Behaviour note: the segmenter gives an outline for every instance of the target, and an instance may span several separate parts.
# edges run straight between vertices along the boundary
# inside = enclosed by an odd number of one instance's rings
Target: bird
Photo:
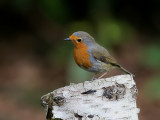
[[[77,65],[81,68],[90,72],[91,72],[95,73],[92,79],[90,80],[94,80],[96,75],[100,73],[103,73],[98,79],[102,78],[105,75],[110,71],[113,69],[117,68],[123,71],[124,73],[129,74],[133,76],[135,76],[124,68],[117,62],[115,58],[111,56],[109,52],[103,46],[99,45],[91,35],[86,32],[82,31],[76,31],[78,32],[74,32],[70,37],[63,40],[67,41],[72,41],[74,48],[73,53],[74,59]]]

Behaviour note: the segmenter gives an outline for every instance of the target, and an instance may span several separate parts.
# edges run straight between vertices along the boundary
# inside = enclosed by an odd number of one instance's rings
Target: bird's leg
[[[98,78],[94,77],[98,74],[96,73],[95,73],[91,80],[94,80]]]
[[[103,73],[100,77],[97,78],[99,79],[106,75],[108,73],[107,72]]]
[[[95,73],[91,79],[92,80],[94,80],[96,75]]]

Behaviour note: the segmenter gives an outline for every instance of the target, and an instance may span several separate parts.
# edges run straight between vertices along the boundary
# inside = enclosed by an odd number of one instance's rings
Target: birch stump
[[[58,118],[64,120],[138,120],[138,116],[139,110],[136,106],[136,102],[137,90],[136,85],[134,81],[132,76],[128,75],[118,75],[120,76],[116,76],[109,78],[101,79],[97,79],[93,81],[86,81],[83,83],[75,84],[71,84],[68,86],[61,88],[58,89],[41,97],[41,101],[43,106],[45,107],[47,120],[52,120],[50,119]]]

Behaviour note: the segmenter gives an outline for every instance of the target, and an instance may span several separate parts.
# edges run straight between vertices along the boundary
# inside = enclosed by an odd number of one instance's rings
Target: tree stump
[[[45,95],[41,97],[41,101],[43,106],[45,107],[47,120],[52,120],[50,119],[58,118],[64,120],[138,120],[138,114],[140,110],[136,106],[136,97],[138,92],[134,81],[132,76],[130,75],[120,75],[109,78],[99,79],[97,79],[93,81],[86,81],[83,83],[75,84],[71,84],[62,88],[57,89],[52,92]]]

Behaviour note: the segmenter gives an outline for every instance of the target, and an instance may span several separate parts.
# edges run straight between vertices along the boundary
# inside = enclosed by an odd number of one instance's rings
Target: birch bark
[[[71,84],[68,86],[54,90],[54,91],[45,95],[41,97],[42,104],[46,109],[46,119],[50,120],[54,118],[59,118],[63,120],[138,120],[138,114],[140,110],[137,108],[136,104],[137,88],[132,76],[128,75],[118,75],[120,76],[115,76],[110,78],[100,79],[99,79],[92,81],[86,81],[83,83],[75,84]]]

